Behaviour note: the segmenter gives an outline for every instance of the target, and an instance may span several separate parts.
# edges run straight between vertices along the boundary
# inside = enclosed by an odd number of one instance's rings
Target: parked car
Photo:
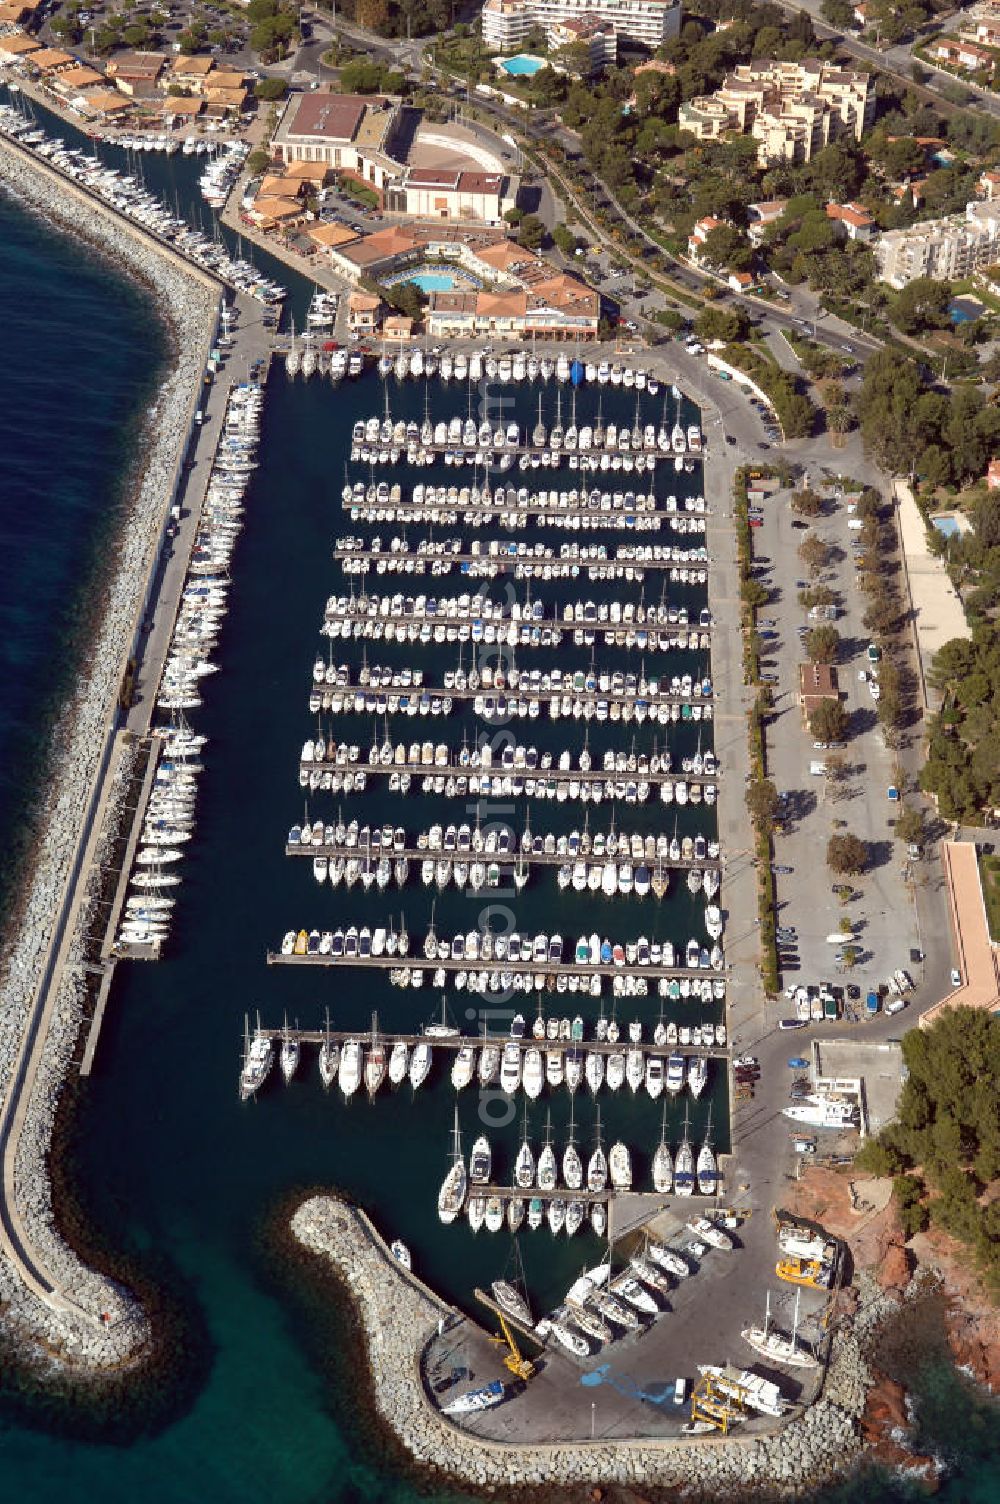
[[[950,978],[952,987],[957,988],[961,987],[963,984],[962,972],[957,968],[951,968]]]

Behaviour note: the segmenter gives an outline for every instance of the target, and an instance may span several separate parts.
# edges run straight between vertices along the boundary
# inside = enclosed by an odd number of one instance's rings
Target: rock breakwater
[[[48,809],[25,892],[0,965],[0,1091],[2,1095],[5,1205],[0,1272],[0,1318],[9,1335],[48,1360],[85,1369],[117,1368],[140,1359],[149,1346],[148,1324],[139,1305],[123,1287],[85,1267],[59,1236],[54,1223],[47,1163],[55,1108],[66,1073],[73,1067],[87,987],[83,943],[94,918],[96,891],[84,891],[73,912],[72,938],[53,986],[52,1002],[40,1026],[35,1006],[72,880],[82,885],[87,876],[73,873],[94,789],[103,773],[106,777],[99,843],[109,846],[124,815],[124,799],[132,769],[132,753],[111,737],[124,667],[134,644],[201,381],[207,349],[216,328],[221,288],[212,279],[199,274],[10,142],[0,136],[0,183],[35,211],[91,244],[152,291],[171,339],[171,356],[143,439],[143,469],[127,502],[88,663],[52,736]],[[32,1250],[29,1259],[11,1255],[17,1245]]]
[[[739,1498],[752,1486],[757,1493],[790,1498],[812,1491],[817,1484],[841,1474],[860,1458],[863,1444],[859,1425],[872,1377],[863,1353],[862,1334],[851,1329],[836,1336],[823,1396],[773,1434],[669,1440],[643,1438],[516,1445],[477,1437],[454,1426],[431,1402],[421,1370],[421,1355],[451,1309],[399,1267],[365,1215],[329,1194],[305,1200],[291,1217],[291,1230],[305,1248],[328,1260],[354,1300],[367,1345],[371,1384],[377,1413],[417,1465],[474,1489],[633,1486],[682,1489],[691,1497]]]

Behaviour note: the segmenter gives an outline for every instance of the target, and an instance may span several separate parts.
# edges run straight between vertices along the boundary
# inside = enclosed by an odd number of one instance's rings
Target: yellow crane
[[[506,1344],[508,1350],[503,1359],[504,1365],[518,1379],[528,1383],[535,1375],[536,1369],[532,1362],[522,1355],[510,1326],[502,1313],[497,1311],[497,1316],[500,1323],[502,1335],[492,1336],[491,1340],[499,1345]]]
[[[527,1383],[536,1375],[535,1365],[521,1353],[511,1326],[502,1311],[493,1300],[477,1289],[474,1293],[479,1301],[490,1309],[500,1322],[501,1335],[489,1334],[490,1340],[498,1345],[506,1345],[507,1352],[503,1359],[504,1366],[517,1378]]]

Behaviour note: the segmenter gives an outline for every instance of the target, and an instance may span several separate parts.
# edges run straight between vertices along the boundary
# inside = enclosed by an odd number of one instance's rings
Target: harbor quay
[[[759,1418],[725,1438],[717,1432],[692,1438],[678,1435],[680,1418],[672,1403],[673,1371],[694,1327],[717,1326],[719,1303],[732,1314],[739,1297],[711,1282],[693,1304],[687,1330],[664,1335],[678,1313],[669,1312],[596,1384],[581,1384],[580,1370],[569,1355],[547,1351],[535,1377],[497,1408],[452,1419],[442,1413],[455,1371],[473,1372],[477,1381],[497,1371],[497,1347],[486,1329],[446,1303],[398,1263],[365,1214],[328,1194],[302,1202],[290,1221],[294,1236],[330,1268],[349,1292],[367,1347],[367,1384],[375,1411],[415,1464],[457,1484],[483,1489],[612,1484],[686,1488],[715,1497],[743,1497],[749,1485],[791,1497],[846,1470],[861,1452],[857,1423],[864,1403],[866,1367],[854,1334],[836,1335],[820,1396],[810,1404],[795,1404],[781,1422]]]
[[[212,413],[240,369],[234,361],[216,391],[204,396],[205,365],[219,330],[224,288],[218,280],[0,130],[0,176],[25,203],[97,249],[150,290],[170,334],[170,354],[146,433],[141,474],[137,475],[117,541],[117,556],[85,671],[63,715],[51,757],[52,800],[2,964],[0,1027],[2,1190],[0,1194],[0,1291],[5,1329],[23,1351],[88,1372],[141,1361],[150,1341],[146,1316],[128,1290],[83,1265],[59,1235],[51,1203],[47,1162],[55,1109],[67,1073],[75,1067],[77,1042],[95,984],[91,934],[102,932],[101,869],[127,825],[140,739],[148,732],[152,701],[198,508],[209,428],[194,421],[200,402]],[[256,306],[244,307],[246,354],[263,349]],[[122,705],[124,684],[130,685],[128,715]]]

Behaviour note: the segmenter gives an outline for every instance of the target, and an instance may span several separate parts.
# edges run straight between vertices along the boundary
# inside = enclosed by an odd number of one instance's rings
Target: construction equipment
[[[742,1401],[742,1392],[739,1384],[729,1381],[723,1387],[714,1375],[703,1375],[695,1386],[691,1401],[691,1427],[695,1430],[708,1426],[721,1431],[723,1435],[727,1435],[731,1425],[743,1418],[745,1407]]]
[[[523,1356],[518,1346],[512,1330],[504,1315],[498,1311],[497,1315],[501,1328],[502,1336],[491,1336],[491,1341],[499,1345],[506,1343],[508,1351],[503,1360],[505,1367],[518,1379],[528,1383],[535,1375],[536,1369],[532,1362]]]
[[[508,1350],[503,1359],[504,1366],[517,1378],[527,1383],[536,1375],[535,1365],[522,1354],[515,1338],[511,1325],[498,1305],[477,1288],[474,1293],[477,1299],[493,1313],[500,1323],[501,1335],[489,1334],[490,1341],[499,1345],[506,1345]]]

